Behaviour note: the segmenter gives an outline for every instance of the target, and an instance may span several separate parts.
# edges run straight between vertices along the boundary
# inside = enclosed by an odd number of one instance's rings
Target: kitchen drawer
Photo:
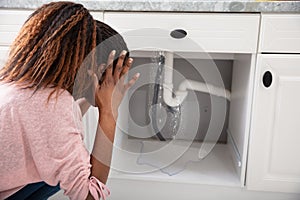
[[[259,52],[264,52],[287,53],[300,53],[300,14],[262,14],[261,31],[261,36],[259,48]]]
[[[2,9],[1,11],[0,9],[0,45],[11,45],[25,21],[26,21],[30,14],[34,12],[33,10],[6,10]],[[92,15],[94,19],[102,21],[103,19],[103,12],[91,12],[91,16]]]
[[[138,49],[167,49],[173,51],[188,52],[201,51],[223,53],[255,53],[258,39],[259,19],[259,14],[213,14],[203,13],[199,14],[185,13],[181,14],[173,13],[140,13],[136,12],[126,13],[104,12],[104,21],[122,34],[131,50]],[[171,37],[170,32],[176,29],[182,29],[186,31],[187,36],[181,39],[176,39]]]

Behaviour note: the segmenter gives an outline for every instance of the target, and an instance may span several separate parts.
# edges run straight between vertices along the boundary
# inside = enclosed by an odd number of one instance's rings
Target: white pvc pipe
[[[173,98],[173,58],[173,53],[171,52],[164,52],[165,60],[165,64],[164,71],[165,71],[164,75],[163,92],[163,97],[166,104],[172,107],[176,107],[182,104],[182,103],[184,99],[187,95],[187,91],[185,91],[186,95],[178,93],[175,93],[175,95]]]
[[[192,80],[187,79],[180,83],[179,87],[179,91],[185,91],[190,90],[203,92],[208,93],[215,96],[223,97],[230,101],[230,97],[231,95],[230,91],[227,90],[223,88],[217,87],[213,85],[207,83],[199,82]]]
[[[165,71],[164,78],[164,82],[165,84],[169,84],[173,86],[173,66],[174,54],[171,52],[165,52],[164,55],[165,59],[165,63],[164,70]]]
[[[223,88],[216,87],[210,84],[195,81],[191,80],[184,80],[179,86],[179,90],[175,92],[174,93],[174,98],[173,95],[173,59],[174,57],[172,52],[165,52],[165,70],[163,88],[163,97],[166,104],[172,107],[175,107],[181,105],[188,93],[187,89],[188,90],[198,91],[208,93],[217,96],[223,97],[229,100],[230,102],[230,91],[227,90]]]

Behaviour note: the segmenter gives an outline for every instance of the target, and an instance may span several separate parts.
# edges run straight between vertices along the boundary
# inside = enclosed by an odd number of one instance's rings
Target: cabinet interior
[[[153,62],[153,54],[142,52],[133,52],[134,64],[129,74],[130,78],[136,71],[141,73],[140,80],[130,90],[120,106],[114,148],[110,177],[131,179],[168,181],[232,186],[244,186],[249,126],[250,99],[252,94],[250,85],[252,74],[253,57],[249,54],[211,54],[207,56],[193,53],[179,53],[174,59],[174,69],[178,74],[174,73],[173,80],[175,90],[184,78],[200,81],[214,81],[215,77],[220,75],[222,83],[227,90],[231,91],[231,101],[226,101],[226,114],[224,122],[215,121],[211,125],[223,123],[220,136],[212,150],[204,159],[199,159],[199,150],[201,146],[210,122],[212,99],[221,97],[212,97],[208,94],[197,92],[190,91],[182,106],[182,127],[183,135],[173,138],[166,134],[166,141],[159,141],[151,130],[149,112],[149,93],[151,93],[151,85],[143,83],[150,83],[156,73],[151,66]],[[184,149],[182,155],[178,156],[170,166],[158,165],[168,159],[168,152],[160,153],[150,156],[142,156],[140,154],[158,150],[169,144],[172,140],[181,149],[185,144],[188,148]],[[218,71],[218,75],[214,75],[215,71],[212,68]],[[190,134],[196,131],[196,135]],[[198,109],[194,106],[198,104]],[[204,78],[203,76],[212,76]]]

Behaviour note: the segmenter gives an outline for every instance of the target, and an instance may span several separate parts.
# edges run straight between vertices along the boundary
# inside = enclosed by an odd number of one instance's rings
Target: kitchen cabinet
[[[230,199],[239,198],[252,199],[261,197],[265,200],[299,199],[300,187],[300,165],[299,156],[300,148],[298,144],[300,140],[299,127],[300,106],[296,103],[300,102],[300,52],[299,45],[300,37],[299,14],[218,13],[196,13],[122,12],[91,12],[95,19],[102,20],[118,31],[123,35],[137,66],[154,58],[151,52],[159,50],[176,52],[175,68],[180,72],[189,76],[194,76],[189,63],[193,63],[204,71],[209,69],[209,62],[214,63],[217,68],[222,71],[221,76],[226,86],[231,92],[231,98],[227,120],[224,130],[228,136],[223,144],[217,144],[207,158],[197,164],[188,166],[185,171],[175,176],[170,176],[162,173],[158,170],[150,173],[126,173],[129,171],[152,170],[151,166],[136,164],[141,148],[141,141],[123,132],[121,128],[117,128],[113,158],[113,164],[108,184],[113,192],[112,199],[119,199],[130,196],[134,188],[139,188],[136,194],[141,198],[158,199],[173,197],[178,199],[183,198],[182,187],[191,194],[189,199],[197,199],[201,196],[208,199],[219,199],[215,193],[219,192]],[[33,10],[10,10],[0,9],[0,68],[6,57],[9,47],[24,21]],[[96,130],[98,117],[97,109],[90,108],[83,120],[85,132],[85,141],[87,148],[91,151]],[[147,113],[143,111],[145,90],[140,90],[132,104],[140,106],[131,113],[120,114],[118,121],[127,131],[131,128],[126,119],[138,112],[142,113],[141,121]],[[201,145],[201,141],[192,145],[186,155],[196,156]],[[170,37],[171,32],[178,29],[185,30],[186,36],[180,39]],[[188,117],[194,116],[195,110],[190,109]],[[129,155],[119,151],[123,149],[133,153]],[[142,73],[143,80],[150,77]],[[201,112],[202,117],[207,117],[205,113]],[[153,197],[153,189],[157,191]],[[230,76],[226,75],[229,70]],[[164,160],[162,155],[159,159]]]
[[[259,43],[259,52],[256,67],[255,83],[251,127],[247,173],[247,188],[252,190],[275,191],[296,193],[300,193],[300,148],[299,143],[300,137],[299,130],[299,123],[300,107],[298,103],[300,99],[300,36],[300,15],[292,14],[283,15],[273,14],[263,14],[262,17],[261,39]]]
[[[253,101],[252,121],[247,172],[247,188],[255,190],[289,192],[300,193],[300,161],[299,157],[300,147],[299,143],[300,139],[300,117],[300,108],[299,104],[300,100],[300,55],[263,54],[258,56],[255,89],[255,93]]]
[[[178,14],[152,13],[148,14],[142,13],[108,13],[103,14],[105,22],[111,25],[124,35],[129,47],[137,51],[136,57],[144,57],[148,55],[141,53],[144,47],[148,47],[153,44],[160,49],[169,49],[173,51],[189,52],[184,56],[197,59],[197,56],[192,56],[194,51],[200,51],[196,48],[192,49],[190,45],[185,45],[184,41],[177,41],[167,37],[171,30],[184,27],[191,39],[201,46],[203,51],[212,53],[212,59],[216,61],[220,55],[227,60],[233,60],[231,87],[232,97],[230,108],[228,131],[228,146],[240,185],[250,190],[295,193],[300,193],[300,177],[299,144],[299,131],[298,120],[300,113],[300,107],[296,105],[300,97],[297,93],[300,88],[299,52],[300,30],[299,15],[269,14],[262,14],[260,32],[256,31],[258,26],[254,15],[227,15],[222,19],[227,22],[221,25],[217,19],[223,15],[206,14],[190,14],[184,15]],[[188,175],[189,182],[181,176],[170,178],[158,174],[145,176],[141,175],[124,175],[124,173],[112,173],[113,180],[158,180],[154,177],[170,182],[185,183],[211,184],[211,180],[201,177],[196,178],[198,173],[203,173],[208,177],[214,175],[203,172],[198,168],[199,172],[193,171],[194,176]],[[216,33],[224,32],[229,25],[233,38],[226,38],[226,33],[220,39]],[[223,182],[219,178],[213,185],[231,185],[228,181]],[[152,33],[135,31],[139,28],[152,28]],[[128,145],[137,146],[131,141],[123,138]],[[237,24],[232,19],[238,16],[242,16]],[[166,29],[165,33],[153,31],[155,29]],[[244,24],[243,28],[235,29],[238,24]],[[125,161],[119,158],[117,152],[115,155],[124,165]],[[232,39],[240,33],[240,40]],[[223,159],[229,159],[225,156],[227,151],[225,147]],[[267,89],[263,84],[263,80],[266,85],[271,84]],[[235,173],[229,173],[228,180]],[[218,166],[224,163],[212,163]],[[205,23],[211,24],[208,29]],[[248,30],[249,35],[242,32]],[[212,37],[206,37],[204,33],[208,34]],[[225,171],[217,169],[225,175]],[[258,49],[252,45],[258,44]],[[151,23],[142,23],[149,20]],[[202,181],[193,181],[202,178]],[[190,22],[192,18],[197,20]],[[215,37],[215,41],[209,40]],[[240,41],[252,41],[250,43]],[[230,53],[234,56],[230,59]],[[248,20],[243,23],[244,18]],[[269,80],[272,75],[272,82]],[[218,43],[218,39],[223,41]],[[243,47],[239,46],[242,42]]]
[[[203,80],[197,74],[197,70],[206,80],[211,80],[221,75],[221,81],[231,93],[230,105],[227,109],[228,116],[225,121],[222,133],[229,137],[223,139],[223,144],[218,143],[205,159],[199,161],[198,154],[203,143],[200,137],[195,136],[196,142],[185,152],[186,159],[196,161],[192,164],[186,164],[186,169],[175,175],[168,175],[156,166],[151,166],[169,159],[167,155],[158,154],[151,164],[139,164],[143,155],[137,152],[142,152],[141,145],[158,146],[164,146],[164,142],[152,140],[149,136],[151,132],[147,126],[147,118],[149,114],[147,106],[149,90],[143,88],[139,81],[129,93],[126,100],[128,104],[120,108],[124,112],[120,112],[116,141],[117,148],[114,152],[113,166],[110,178],[116,180],[148,180],[159,181],[163,180],[176,183],[199,184],[244,187],[246,169],[251,107],[255,64],[259,31],[259,22],[260,16],[256,14],[228,14],[206,13],[148,13],[132,12],[128,13],[112,12],[104,12],[104,22],[110,25],[123,35],[135,61],[132,71],[139,71],[144,82],[153,82],[150,75],[154,70],[150,70],[153,57],[158,51],[168,51],[174,53],[174,70],[180,74],[184,74],[185,78],[192,79],[198,81]],[[207,99],[210,95],[198,94],[196,99],[188,99],[184,104],[182,110],[184,110],[182,123],[184,132],[181,139],[190,141],[194,130],[190,127],[194,124],[199,125],[200,129],[197,134],[203,133],[204,127],[206,122],[210,123],[210,115],[212,107]],[[180,29],[186,33],[186,37],[178,38],[172,38],[173,31]],[[222,120],[217,120],[210,126],[215,127],[222,126]],[[180,164],[174,163],[171,168],[181,169]],[[199,107],[194,106],[195,102],[199,103]],[[201,119],[197,118],[197,114],[201,114]],[[174,85],[178,85],[174,77]],[[178,145],[184,146],[185,141]],[[140,126],[135,126],[135,121]],[[203,110],[206,106],[208,111]],[[143,173],[145,171],[152,173]],[[127,154],[123,152],[131,152]]]

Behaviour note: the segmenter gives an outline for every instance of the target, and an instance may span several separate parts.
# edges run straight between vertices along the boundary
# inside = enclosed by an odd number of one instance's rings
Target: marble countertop
[[[300,1],[274,1],[252,0],[239,0],[241,1],[227,0],[218,1],[216,0],[73,0],[73,2],[77,2],[82,4],[90,10],[107,11],[144,11],[173,12],[275,12],[279,12],[300,13]],[[34,9],[46,3],[51,2],[51,0],[0,0],[0,8]]]

